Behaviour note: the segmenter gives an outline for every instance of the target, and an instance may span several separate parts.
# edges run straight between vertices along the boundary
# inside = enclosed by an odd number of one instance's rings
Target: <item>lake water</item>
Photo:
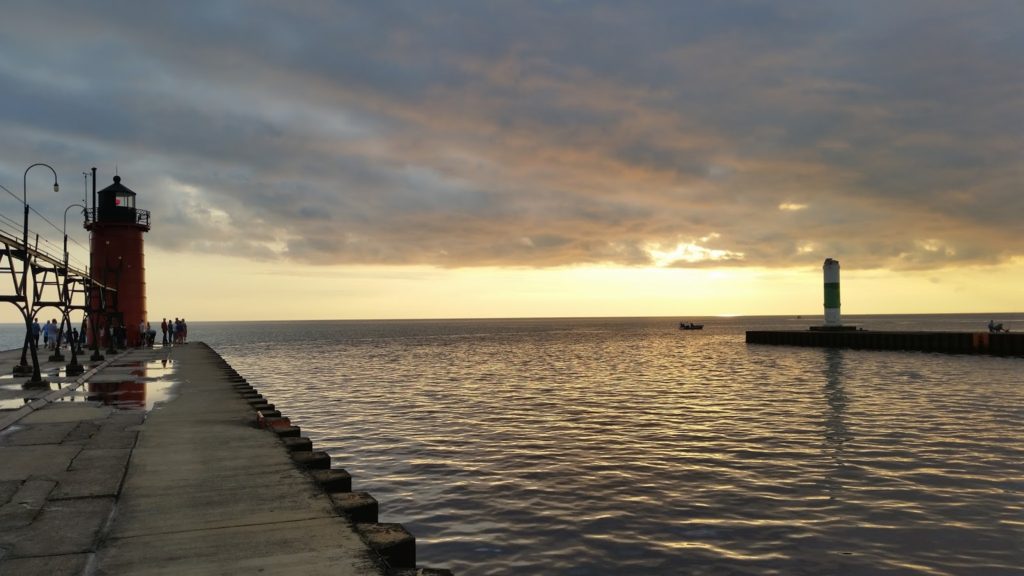
[[[705,331],[679,332],[676,319],[602,319],[191,323],[189,338],[208,342],[353,477],[354,489],[369,491],[380,501],[380,521],[402,523],[416,536],[419,565],[451,568],[459,574],[1022,574],[1024,562],[1024,359],[974,356],[760,346],[744,344],[745,329],[802,329],[818,319],[776,318],[685,318],[706,324]],[[848,322],[875,329],[984,330],[988,315],[845,317]],[[1011,328],[1024,330],[1024,315],[1001,315]]]

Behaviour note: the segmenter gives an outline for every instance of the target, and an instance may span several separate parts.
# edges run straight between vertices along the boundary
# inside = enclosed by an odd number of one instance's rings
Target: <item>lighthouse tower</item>
[[[842,326],[841,318],[840,289],[840,265],[838,261],[832,258],[827,258],[823,265],[824,287],[824,305],[825,327],[838,327]]]
[[[117,290],[116,307],[103,317],[90,318],[90,322],[95,322],[96,333],[100,335],[103,344],[108,344],[104,339],[107,326],[113,329],[120,325],[124,325],[129,347],[140,345],[139,323],[147,320],[143,235],[150,230],[150,213],[136,208],[136,193],[122,184],[120,176],[114,176],[112,185],[96,193],[94,187],[93,210],[84,227],[91,232],[90,248],[91,256],[90,276],[94,281]],[[99,308],[99,294],[94,292],[92,306],[94,310]],[[93,331],[90,325],[88,336],[91,342]]]

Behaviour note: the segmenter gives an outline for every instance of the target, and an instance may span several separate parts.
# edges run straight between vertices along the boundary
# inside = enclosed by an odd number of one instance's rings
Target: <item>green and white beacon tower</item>
[[[840,266],[839,261],[828,257],[824,262],[823,266],[824,284],[824,306],[825,328],[837,328],[842,326],[840,310]]]

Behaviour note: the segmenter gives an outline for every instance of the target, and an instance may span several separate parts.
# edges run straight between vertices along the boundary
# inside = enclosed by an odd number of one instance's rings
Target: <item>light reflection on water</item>
[[[673,319],[197,324],[198,332],[355,478],[355,488],[370,491],[380,501],[382,521],[404,523],[417,537],[420,564],[450,567],[460,574],[551,573],[565,574],[794,573],[1015,573],[1024,562],[1024,478],[1022,359],[759,346],[743,344],[744,329],[794,327],[792,319],[705,319],[705,332],[677,332]],[[988,317],[870,318],[908,328],[953,329],[946,324],[983,327]]]

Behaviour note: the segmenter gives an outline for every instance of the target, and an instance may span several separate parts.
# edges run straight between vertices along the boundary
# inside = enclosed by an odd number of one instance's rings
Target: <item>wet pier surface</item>
[[[216,353],[201,343],[169,349],[135,350],[109,359],[78,377],[65,377],[48,363],[50,386],[22,390],[22,378],[0,378],[0,574],[38,575],[209,574],[244,573],[281,574],[415,574],[414,541],[399,525],[377,524],[376,503],[367,493],[351,493],[349,477],[343,470],[311,471],[306,468],[329,467],[302,437],[235,374]],[[18,357],[1,353],[0,367],[7,375]],[[279,423],[277,430],[257,428],[265,417]],[[424,570],[424,574],[446,574],[443,570]]]

